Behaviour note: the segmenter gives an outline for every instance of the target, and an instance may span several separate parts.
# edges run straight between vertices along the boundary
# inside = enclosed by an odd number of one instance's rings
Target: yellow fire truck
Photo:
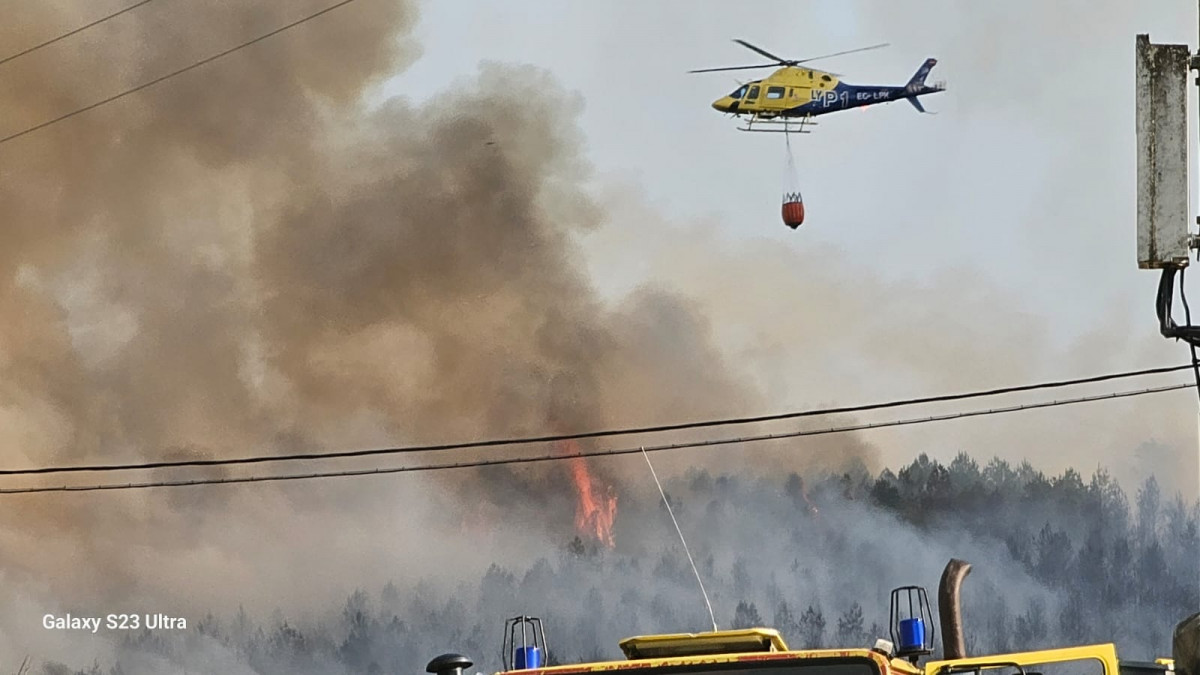
[[[508,620],[503,648],[504,670],[498,675],[586,675],[618,671],[626,675],[961,675],[1200,675],[1196,666],[1175,671],[1175,659],[1161,658],[1153,662],[1120,661],[1114,643],[1097,644],[1011,653],[968,656],[965,650],[958,591],[971,566],[961,560],[951,560],[942,575],[938,595],[943,651],[941,660],[930,660],[934,639],[928,601],[923,588],[911,586],[892,591],[890,639],[879,639],[873,647],[791,650],[777,630],[765,628],[630,637],[619,644],[627,660],[550,666],[545,663],[546,643],[540,620],[523,616]],[[426,671],[435,675],[461,675],[474,664],[467,656],[446,653],[429,662]],[[1178,653],[1181,633],[1177,629],[1175,639]],[[1190,664],[1197,655],[1187,655]],[[1198,616],[1186,621],[1196,623]]]

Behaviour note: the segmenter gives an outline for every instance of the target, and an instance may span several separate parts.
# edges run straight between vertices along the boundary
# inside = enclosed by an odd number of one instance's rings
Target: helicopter
[[[735,38],[734,42],[774,61],[768,64],[700,69],[689,73],[703,73],[777,67],[778,69],[766,78],[740,84],[739,88],[711,104],[714,109],[740,118],[744,116],[749,118],[745,127],[738,127],[742,131],[789,133],[809,133],[804,127],[817,125],[811,118],[844,110],[907,99],[919,113],[927,113],[917,97],[945,90],[945,83],[926,84],[926,78],[938,60],[927,58],[906,84],[900,86],[854,85],[842,82],[837,74],[798,66],[810,61],[886,47],[887,43],[799,60],[783,59],[744,40]]]

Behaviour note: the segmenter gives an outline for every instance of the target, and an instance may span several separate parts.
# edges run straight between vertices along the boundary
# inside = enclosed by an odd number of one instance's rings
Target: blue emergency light
[[[514,666],[515,670],[533,669],[542,667],[542,654],[540,649],[535,646],[528,646],[515,649]]]
[[[502,648],[505,670],[519,670],[543,668],[547,650],[544,632],[540,619],[521,615],[507,620]],[[518,626],[520,626],[520,646],[516,643]]]
[[[930,654],[933,646],[933,630],[929,604],[925,589],[917,586],[905,586],[893,590],[891,594],[890,623],[890,634],[896,646],[896,656],[909,659],[914,665],[920,656]]]
[[[925,643],[925,624],[923,620],[919,618],[902,619],[899,623],[899,651],[902,653],[923,648]]]

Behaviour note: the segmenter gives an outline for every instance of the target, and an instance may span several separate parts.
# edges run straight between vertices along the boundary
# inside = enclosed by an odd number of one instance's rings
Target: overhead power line
[[[0,138],[0,144],[2,144],[110,103],[217,60],[259,42],[319,17],[336,9],[349,4],[355,0],[342,0],[342,1],[267,33],[216,54],[117,94],[15,133]]]
[[[761,442],[922,424],[1107,400],[1196,388],[1194,382],[1145,389],[979,410],[916,418],[771,434],[704,440],[654,446],[547,454],[529,457],[514,457],[475,461],[298,474],[289,474],[185,480],[137,482],[83,485],[35,486],[0,489],[0,494],[31,494],[36,493],[109,491],[172,487],[274,482],[423,472],[557,461],[579,458],[603,457]]]
[[[716,419],[664,425],[588,431],[578,433],[508,438],[465,442],[284,455],[262,455],[220,459],[192,459],[119,464],[64,466],[0,470],[0,476],[145,470],[167,468],[244,465],[250,464],[338,459],[486,448],[643,434],[749,424],[836,414],[855,413],[940,402],[944,402],[1063,387],[1168,373],[1192,369],[1192,364],[1120,372],[1094,376],[946,395],[904,399],[860,405],[806,410],[749,417]]]
[[[124,14],[143,5],[147,4],[153,0],[141,0],[141,1],[100,18],[73,30],[4,58],[0,59],[0,65],[3,65],[11,61],[36,51],[70,37],[88,29]]]

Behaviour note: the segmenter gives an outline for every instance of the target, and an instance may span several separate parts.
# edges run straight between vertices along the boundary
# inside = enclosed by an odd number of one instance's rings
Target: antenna
[[[719,631],[712,608],[699,573],[678,523],[648,455],[643,446],[640,449],[650,469],[651,474],[658,489],[676,530],[681,540],[683,547],[701,590],[704,601],[709,614],[714,632]]]
[[[1136,108],[1135,113],[1137,148],[1137,248],[1139,269],[1181,269],[1187,266],[1191,242],[1188,223],[1189,200],[1187,98],[1186,84],[1190,53],[1187,45],[1152,44],[1147,33],[1136,36]]]

